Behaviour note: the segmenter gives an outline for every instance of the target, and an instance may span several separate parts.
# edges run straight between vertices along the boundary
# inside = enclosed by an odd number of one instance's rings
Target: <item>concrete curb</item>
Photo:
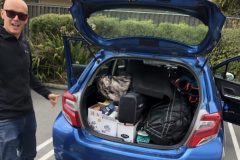
[[[48,83],[44,83],[45,86],[51,88],[56,89],[67,90],[67,85],[58,84]]]

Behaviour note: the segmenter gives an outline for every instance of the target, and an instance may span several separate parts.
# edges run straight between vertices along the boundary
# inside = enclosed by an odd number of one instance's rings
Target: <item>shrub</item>
[[[236,28],[230,29],[232,28],[227,28],[223,30],[222,35],[221,41],[220,41],[218,45],[211,54],[211,62],[212,64],[216,64],[221,62],[225,60],[226,59],[239,55],[240,55],[240,46],[239,48],[240,40],[240,28]]]
[[[195,45],[200,43],[204,38],[207,32],[207,27],[206,27],[203,25],[194,26],[190,26],[186,24],[181,23],[179,24],[161,23],[156,30],[156,34],[159,35],[164,38],[169,38],[189,44]]]
[[[32,48],[33,54],[33,68],[37,76],[41,81],[46,82],[51,82],[58,81],[58,83],[66,83],[65,60],[63,50],[64,50],[62,36],[65,35],[71,36],[78,35],[72,23],[72,19],[70,15],[46,14],[36,17],[35,17],[30,20],[29,29],[30,34],[29,39]]]
[[[65,60],[63,56],[63,45],[62,38],[58,35],[49,34],[49,35],[42,33],[43,34],[39,34],[39,38],[43,39],[44,40],[40,42],[42,43],[32,43],[32,40],[31,43],[31,47],[32,45],[34,51],[33,54],[32,61],[35,72],[39,79],[45,82],[49,81],[58,80],[59,83],[64,83],[66,82],[66,78],[64,76],[65,64]]]
[[[157,26],[154,23],[153,25],[153,21],[147,20],[149,21],[145,20],[139,21],[135,19],[130,19],[126,20],[122,20],[118,28],[120,28],[120,35],[125,36],[123,35],[136,36],[146,36],[146,35],[150,36],[154,36],[155,31]]]
[[[69,36],[73,35],[77,35],[77,31],[75,29],[73,25],[72,18],[69,14],[64,15],[54,14],[46,14],[35,17],[31,19],[29,24],[30,38],[33,41],[41,42],[42,40],[40,36],[39,38],[39,33],[44,33],[47,35],[51,35],[49,34],[56,35],[60,35],[58,36],[65,35],[69,35]]]
[[[47,14],[31,19],[30,24],[30,40],[33,51],[33,65],[39,78],[44,81],[50,81],[57,80],[62,83],[66,83],[65,62],[63,51],[63,44],[62,37],[63,35],[74,36],[78,35],[72,23],[72,17],[69,15]],[[154,36],[159,36],[167,38],[170,38],[190,44],[198,44],[203,39],[207,31],[207,27],[202,25],[194,26],[190,26],[182,23],[176,24],[162,23],[158,26],[151,21],[144,20],[140,21],[132,19],[126,20],[122,20],[101,15],[98,15],[88,20],[89,23],[95,32],[103,37],[107,37],[109,38],[127,35],[136,36],[143,36],[147,35]],[[210,59],[212,64],[218,63],[228,58],[239,55],[240,29],[236,28],[224,29],[222,33],[222,38],[217,48],[215,48],[211,55]],[[72,57],[74,63],[86,64],[90,58],[91,54],[87,48],[78,42],[73,42],[71,45],[71,52],[74,53]],[[97,51],[96,47],[90,49]]]
[[[118,27],[119,25],[119,19],[117,18],[106,18],[106,16],[100,15],[96,15],[98,16],[91,17],[88,22],[94,31],[103,37],[108,38],[112,38],[114,34],[115,37],[119,35],[120,33],[120,27]]]

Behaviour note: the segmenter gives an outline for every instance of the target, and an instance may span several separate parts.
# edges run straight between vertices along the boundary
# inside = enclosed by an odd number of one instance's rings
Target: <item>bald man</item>
[[[59,95],[52,93],[36,79],[32,72],[31,53],[28,43],[22,33],[24,27],[27,23],[28,19],[28,8],[26,3],[22,0],[6,0],[3,5],[1,12],[1,17],[3,20],[3,26],[0,25],[0,160],[14,160],[18,159],[23,160],[33,160],[36,155],[36,139],[35,135],[36,131],[36,122],[33,107],[30,89],[34,90],[41,95],[48,99],[53,106],[57,103]]]

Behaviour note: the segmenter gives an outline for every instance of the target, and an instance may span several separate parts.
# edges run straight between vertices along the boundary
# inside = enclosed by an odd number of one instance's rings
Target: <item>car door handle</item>
[[[231,88],[227,87],[223,87],[222,89],[222,93],[226,94],[227,95],[231,95],[235,96],[236,94],[235,95],[235,90]]]

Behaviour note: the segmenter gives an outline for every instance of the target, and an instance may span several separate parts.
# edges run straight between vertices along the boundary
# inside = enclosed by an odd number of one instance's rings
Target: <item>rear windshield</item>
[[[200,44],[205,37],[208,31],[208,26],[205,25],[199,20],[197,18],[175,12],[165,11],[157,9],[145,9],[141,8],[133,9],[121,8],[117,8],[119,9],[105,10],[96,12],[92,14],[88,19],[88,23],[96,34],[103,38],[117,38],[122,37],[143,36],[161,38],[171,40],[190,45],[196,45]]]

